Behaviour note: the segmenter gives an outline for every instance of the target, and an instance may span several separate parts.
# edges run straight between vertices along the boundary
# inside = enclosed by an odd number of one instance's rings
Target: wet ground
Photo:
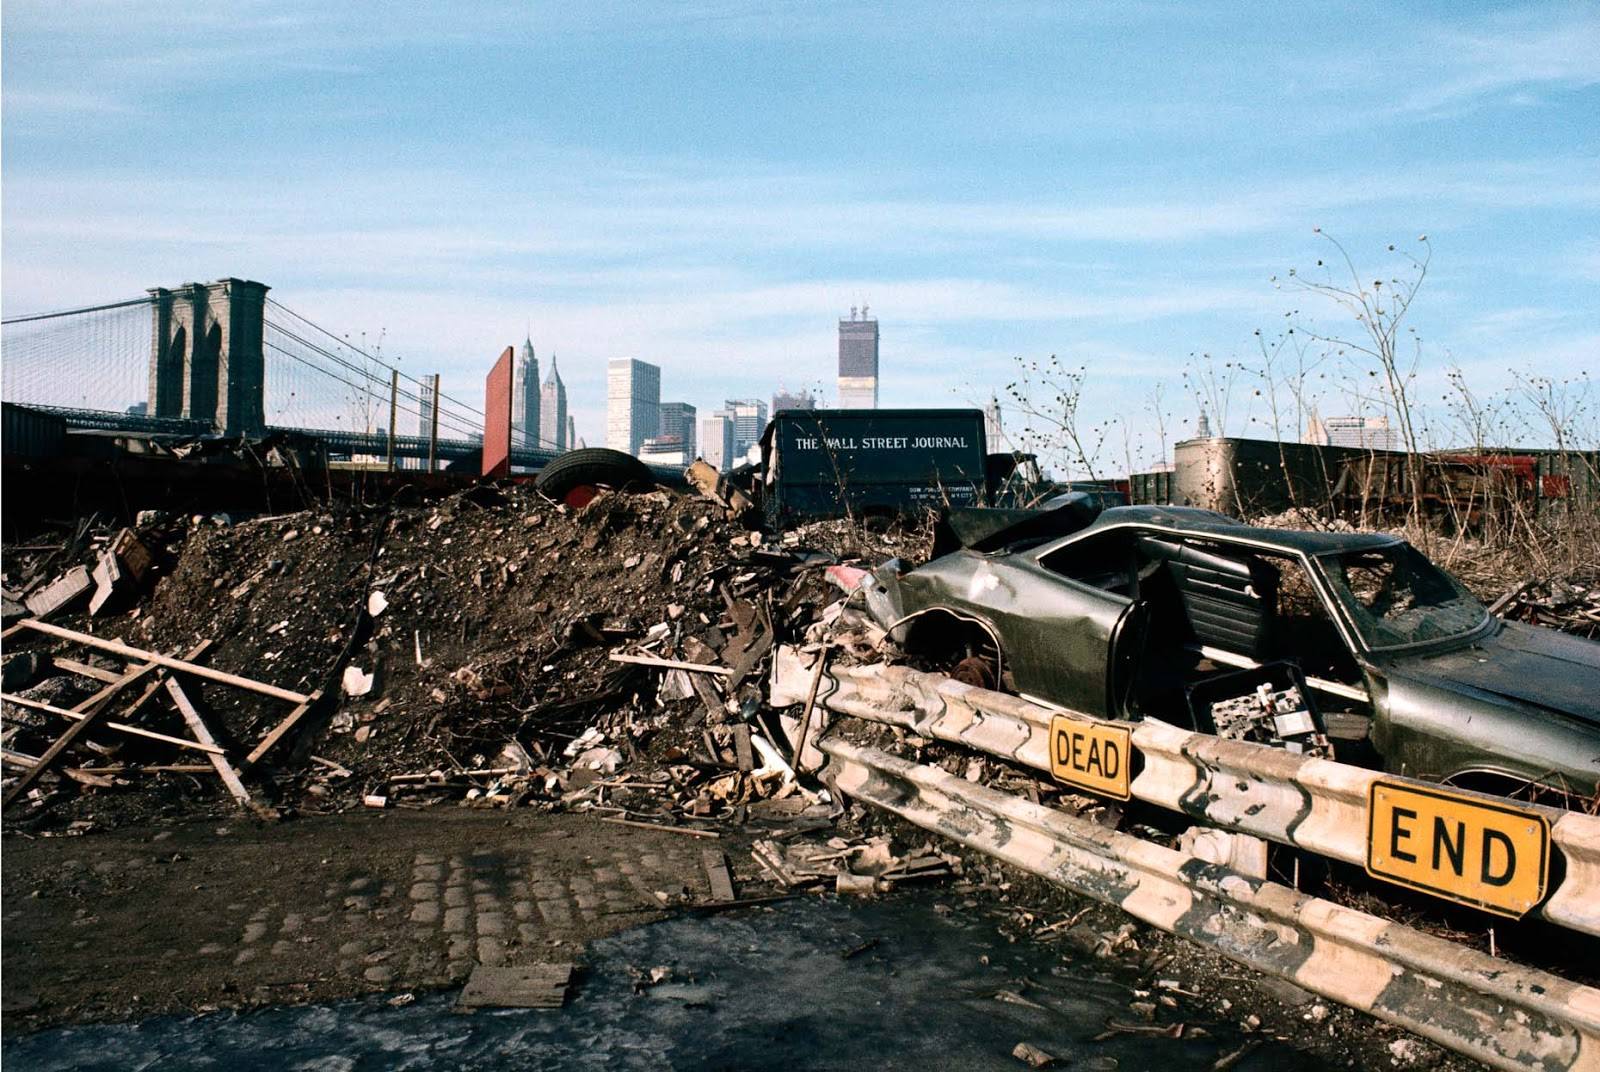
[[[588,944],[570,1001],[565,1009],[452,1012],[455,991],[428,993],[397,1007],[378,997],[346,1002],[53,1029],[5,1041],[0,1056],[9,1070],[266,1068],[283,1069],[634,1069],[1021,1068],[1012,1050],[1028,1041],[1073,1069],[1206,1069],[1251,1041],[1237,1026],[1182,1007],[1163,1010],[1163,1024],[1184,1024],[1182,1037],[1129,1032],[1154,1028],[1128,1011],[1130,983],[1091,958],[1073,959],[1043,944],[1007,944],[988,922],[943,913],[932,894],[865,903],[811,898],[714,917],[684,917],[630,929]],[[1330,1067],[1288,1043],[1263,1039],[1231,1067],[1244,1070]],[[663,981],[638,991],[635,981],[658,967]]]

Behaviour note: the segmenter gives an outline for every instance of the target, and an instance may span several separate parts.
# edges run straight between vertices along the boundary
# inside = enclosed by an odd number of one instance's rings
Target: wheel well
[[[992,663],[995,682],[1000,682],[1004,671],[1004,650],[997,634],[988,624],[974,617],[962,615],[945,608],[933,608],[914,615],[906,621],[905,649],[943,666],[970,657],[978,657]]]

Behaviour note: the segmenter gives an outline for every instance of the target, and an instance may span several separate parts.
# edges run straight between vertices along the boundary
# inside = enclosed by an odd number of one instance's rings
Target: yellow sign
[[[1097,793],[1123,800],[1130,799],[1131,735],[1127,727],[1111,726],[1055,715],[1050,724],[1050,752],[1051,774],[1059,781]]]
[[[1366,869],[1369,874],[1497,914],[1520,917],[1544,899],[1547,880],[1550,836],[1548,819],[1540,813],[1455,792],[1377,781],[1370,787],[1368,843]]]

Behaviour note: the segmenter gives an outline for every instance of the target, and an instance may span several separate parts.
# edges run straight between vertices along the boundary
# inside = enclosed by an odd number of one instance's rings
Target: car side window
[[[1039,562],[1045,569],[1083,584],[1126,598],[1132,598],[1136,575],[1131,533],[1119,530],[1103,533],[1068,544],[1042,557]]]

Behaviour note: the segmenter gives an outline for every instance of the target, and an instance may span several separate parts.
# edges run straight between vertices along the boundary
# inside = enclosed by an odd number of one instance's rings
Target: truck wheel
[[[655,481],[648,467],[631,455],[606,448],[584,448],[564,453],[543,467],[536,478],[535,485],[539,492],[576,508],[587,504],[601,488],[628,489],[654,486]]]

